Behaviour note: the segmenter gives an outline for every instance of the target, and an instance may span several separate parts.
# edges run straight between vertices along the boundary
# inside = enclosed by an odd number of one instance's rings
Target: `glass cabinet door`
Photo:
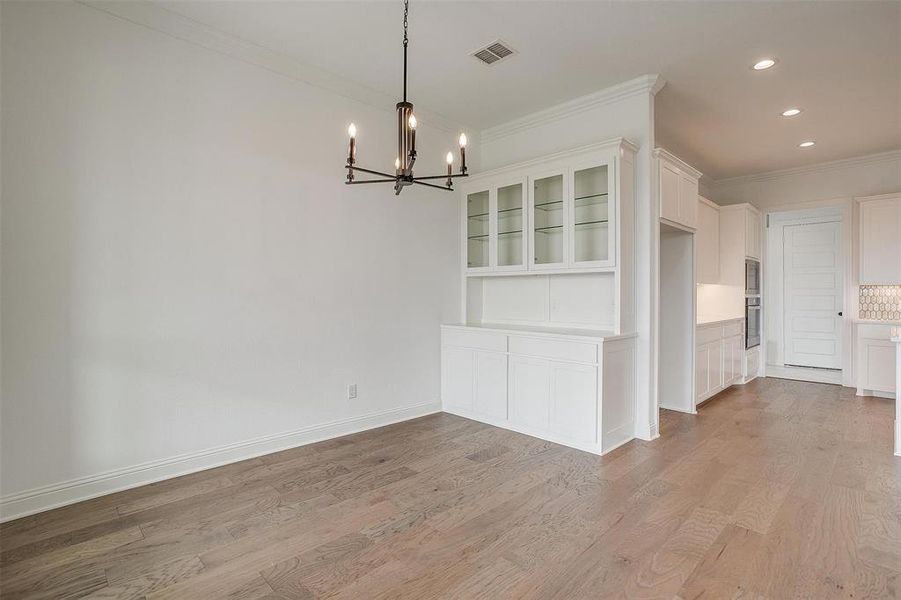
[[[467,235],[467,267],[471,269],[476,268],[485,268],[489,266],[490,201],[489,190],[472,193],[467,195],[466,211],[467,219],[466,231]]]
[[[532,213],[531,226],[533,250],[533,265],[557,266],[565,263],[566,237],[566,207],[563,174],[556,174],[539,178],[533,180]]]
[[[524,256],[525,215],[524,206],[524,191],[522,182],[498,187],[496,204],[497,218],[497,247],[496,254],[498,267],[520,267],[525,265]]]
[[[610,223],[609,187],[610,170],[607,164],[573,170],[573,215],[572,254],[574,263],[605,263],[610,262],[612,245]]]

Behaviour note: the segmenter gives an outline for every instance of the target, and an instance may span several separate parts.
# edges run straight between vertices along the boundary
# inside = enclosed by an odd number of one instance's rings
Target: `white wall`
[[[359,164],[390,168],[394,159],[393,106],[376,109],[75,3],[2,3],[2,323],[2,492],[4,517],[320,437],[439,409],[439,324],[460,319],[457,196],[417,187],[395,197],[389,185],[345,187],[346,125],[353,119],[359,128]],[[423,125],[419,135],[421,170],[442,169],[444,150],[453,147],[456,134]],[[357,382],[360,398],[347,401],[345,385]]]
[[[481,158],[483,168],[490,169],[616,137],[624,137],[640,147],[636,157],[636,227],[635,248],[638,345],[638,365],[636,435],[649,440],[657,435],[655,351],[653,347],[656,326],[657,246],[658,227],[651,165],[654,143],[654,96],[664,84],[655,74],[626,82],[591,95],[573,100],[483,131],[481,138]]]

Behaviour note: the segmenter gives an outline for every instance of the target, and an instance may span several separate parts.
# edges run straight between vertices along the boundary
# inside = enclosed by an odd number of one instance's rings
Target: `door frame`
[[[762,351],[763,375],[784,376],[784,357],[782,345],[784,339],[783,238],[783,226],[788,225],[797,225],[830,222],[841,222],[842,297],[843,311],[841,334],[842,351],[841,366],[841,385],[853,386],[852,361],[852,315],[856,313],[853,292],[856,282],[852,269],[855,258],[853,254],[852,200],[848,198],[820,203],[808,203],[771,208],[766,211],[763,271],[763,304],[762,317],[764,325],[761,347]]]

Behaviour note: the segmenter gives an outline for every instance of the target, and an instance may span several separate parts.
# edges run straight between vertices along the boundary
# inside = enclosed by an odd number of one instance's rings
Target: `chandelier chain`
[[[407,35],[408,27],[408,14],[409,0],[404,0],[404,15],[403,24],[404,32],[403,45],[406,46],[408,45],[408,33]]]

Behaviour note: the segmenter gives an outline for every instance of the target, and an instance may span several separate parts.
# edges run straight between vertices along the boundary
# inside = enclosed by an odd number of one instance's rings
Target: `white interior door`
[[[824,222],[807,224],[787,225],[783,227],[784,325],[784,361],[786,365],[841,370],[842,346],[841,312],[843,297],[841,242],[841,222]]]

